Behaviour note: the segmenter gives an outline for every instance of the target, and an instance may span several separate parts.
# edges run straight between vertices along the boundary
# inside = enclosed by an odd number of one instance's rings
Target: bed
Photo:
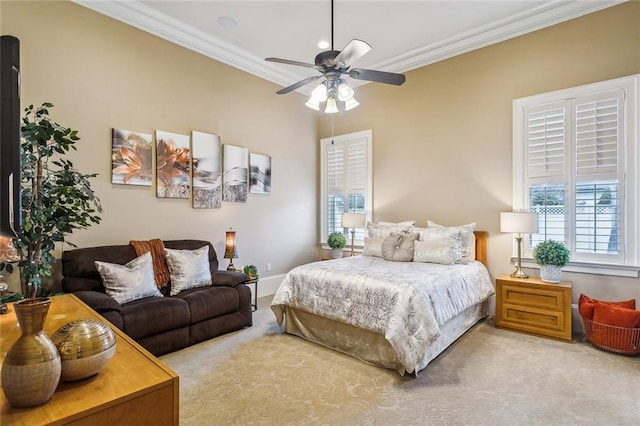
[[[477,322],[487,316],[487,301],[495,292],[486,267],[487,232],[478,231],[469,232],[471,248],[467,261],[445,264],[420,261],[390,261],[378,256],[366,255],[316,262],[294,268],[287,274],[275,295],[271,306],[279,325],[283,324],[286,332],[350,355],[369,363],[398,371],[402,376],[406,373],[416,374]],[[426,229],[409,226],[404,231],[417,236],[413,231]],[[364,241],[367,255],[367,242],[380,239],[370,238]]]

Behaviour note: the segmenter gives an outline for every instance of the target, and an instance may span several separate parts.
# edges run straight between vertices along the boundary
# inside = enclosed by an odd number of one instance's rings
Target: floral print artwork
[[[138,132],[116,129],[112,129],[112,184],[121,184],[145,186],[151,186],[152,182],[152,135]]]
[[[156,131],[156,171],[157,197],[162,198],[175,198],[186,199],[190,198],[190,179],[191,155],[189,145],[189,136],[162,131]]]

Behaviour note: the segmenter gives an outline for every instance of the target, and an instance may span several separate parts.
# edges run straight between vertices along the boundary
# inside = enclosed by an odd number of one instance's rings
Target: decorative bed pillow
[[[204,246],[195,250],[187,250],[169,249],[165,248],[166,257],[171,279],[171,286],[170,295],[173,296],[185,290],[193,288],[211,285],[212,281],[209,260],[209,246]]]
[[[147,252],[124,265],[104,262],[100,261],[95,261],[96,267],[100,275],[107,294],[121,304],[148,297],[163,297],[156,285],[151,253]]]
[[[377,238],[364,238],[364,246],[362,254],[363,256],[367,256],[382,257],[382,244],[385,239]]]
[[[381,221],[377,222],[378,225],[387,226],[414,226],[416,223],[416,221],[411,220],[409,221],[404,221],[395,223],[393,222],[389,222]]]
[[[605,301],[591,298],[584,294],[580,294],[579,299],[579,312],[581,316],[593,321],[595,304],[598,303],[613,305],[629,309],[636,310],[636,300],[632,299],[624,301]]]
[[[417,233],[410,234],[400,233],[394,232],[382,242],[382,256],[385,260],[403,262],[409,262],[413,259],[414,253],[414,242],[421,236]]]
[[[476,227],[476,223],[475,222],[464,225],[457,226],[451,227],[446,227],[442,225],[437,224],[431,221],[427,221],[427,227],[430,228],[459,229],[461,233],[461,241],[462,257],[465,262],[475,260],[475,236],[474,231]]]
[[[463,258],[462,241],[461,233],[459,229],[441,228],[417,228],[420,236],[420,241],[432,244],[440,243],[441,244],[445,244],[451,247],[454,257],[454,263],[465,264],[468,262]]]
[[[411,233],[414,229],[412,225],[396,224],[383,224],[368,222],[367,224],[368,236],[371,238],[384,239],[391,235],[391,233]]]
[[[413,261],[415,262],[432,263],[450,265],[455,263],[455,257],[454,248],[451,243],[438,241],[415,241]]]

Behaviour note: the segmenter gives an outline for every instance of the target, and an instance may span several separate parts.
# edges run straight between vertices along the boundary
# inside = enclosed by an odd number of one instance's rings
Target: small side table
[[[252,312],[254,312],[258,309],[257,305],[258,293],[258,283],[259,279],[258,277],[254,277],[244,283],[248,285],[253,284],[255,285],[254,300],[252,304]]]
[[[496,324],[498,328],[508,329],[571,342],[572,338],[572,320],[571,313],[572,281],[562,281],[556,284],[546,283],[539,278],[533,277],[525,279],[513,278],[508,275],[502,275],[496,279]]]

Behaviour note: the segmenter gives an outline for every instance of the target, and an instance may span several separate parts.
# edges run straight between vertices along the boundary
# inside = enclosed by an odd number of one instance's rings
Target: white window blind
[[[372,175],[371,164],[371,131],[364,131],[355,133],[322,139],[322,197],[321,201],[322,241],[326,241],[327,236],[333,232],[344,232],[346,236],[347,231],[341,227],[341,217],[343,212],[370,213],[372,201],[371,190]],[[364,236],[364,230],[359,228],[356,232],[356,242],[362,243]]]
[[[541,241],[551,239],[565,243],[572,252],[572,262],[640,266],[638,251],[638,164],[640,159],[636,129],[638,118],[638,76],[616,80],[522,99],[514,101],[514,208],[529,210],[538,213],[539,232],[528,237],[526,256]]]

